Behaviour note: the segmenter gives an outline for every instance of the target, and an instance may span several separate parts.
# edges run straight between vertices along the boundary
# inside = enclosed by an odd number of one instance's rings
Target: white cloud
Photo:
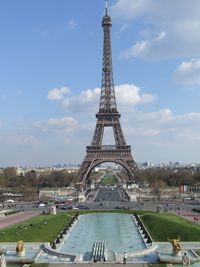
[[[138,123],[139,121],[143,123],[144,123],[145,120],[145,124],[149,121],[154,121],[154,125],[156,123],[160,125],[161,124],[165,123],[171,120],[173,117],[172,111],[170,109],[166,108],[158,111],[146,113],[141,112],[137,112],[137,116],[136,116]]]
[[[74,30],[77,26],[77,21],[76,23],[75,18],[74,20],[73,18],[69,20],[68,23],[68,27],[70,30]]]
[[[67,94],[71,91],[70,90],[68,87],[60,87],[62,88],[57,88],[51,89],[48,93],[47,98],[51,100],[62,100],[65,96]]]
[[[115,89],[117,101],[118,102],[120,106],[126,105],[131,105],[131,106],[139,104],[147,103],[151,102],[155,100],[156,96],[151,94],[141,94],[141,89],[138,87],[132,84],[124,84],[122,85],[116,86]]]
[[[95,113],[93,112],[97,111],[99,105],[99,101],[101,89],[99,88],[93,88],[95,89],[90,89],[84,90],[77,95],[70,96],[65,98],[62,102],[62,106],[65,110],[66,109],[73,114],[75,113],[76,114],[80,115],[80,113],[90,112]]]
[[[16,145],[33,145],[38,143],[38,141],[36,137],[32,135],[20,134],[8,134],[4,135],[1,135],[0,138],[0,143],[5,144],[11,145],[9,144]]]
[[[151,22],[158,20],[162,18],[162,21],[178,21],[179,19],[190,20],[191,18],[195,19],[199,19],[199,14],[198,9],[200,6],[199,0],[193,0],[191,5],[191,1],[185,0],[173,0],[173,2],[162,0],[154,1],[156,0],[117,0],[115,4],[110,7],[109,9],[113,17],[122,19],[126,20],[131,20],[142,17],[147,20],[151,19]],[[190,10],[190,12],[187,11]]]
[[[0,99],[2,100],[6,100],[8,97],[8,95],[4,93],[0,94]]]
[[[70,134],[70,133],[75,131],[78,129],[79,125],[76,119],[72,118],[74,117],[64,116],[66,117],[56,118],[49,118],[48,120],[44,121],[38,121],[32,124],[32,127],[38,130],[39,130],[39,134],[46,135],[48,136],[50,134],[57,136],[58,135],[64,135],[64,138],[66,138],[66,134]]]
[[[176,81],[186,86],[191,86],[196,87],[200,86],[200,59],[196,58],[190,59],[192,60],[182,62],[178,67],[175,72],[174,75]]]
[[[144,23],[142,24],[143,28],[140,32],[149,32],[149,38],[139,39],[129,48],[125,49],[122,53],[125,57],[139,57],[147,59],[160,59],[174,57],[197,57],[200,53],[200,45],[199,47],[200,39],[199,31],[200,25],[200,16],[198,10],[200,10],[200,0],[195,0],[191,1],[185,0],[176,0],[172,1],[160,0],[118,0],[111,8],[112,17],[125,20],[125,22],[142,18]],[[156,38],[161,35],[155,33],[165,33],[164,38],[160,39]],[[133,36],[138,36],[141,38],[140,33],[135,32]]]
[[[172,110],[168,109],[158,110],[159,111],[151,112],[147,113],[136,110],[128,114],[127,120],[125,122],[125,129],[127,129],[128,135],[135,136],[147,136],[145,137],[157,136],[158,140],[157,141],[161,140],[166,139],[171,143],[172,147],[175,142],[182,144],[187,145],[191,142],[198,139],[200,141],[199,133],[200,129],[200,113],[191,113],[179,115],[175,115]]]
[[[77,125],[77,121],[74,118],[70,117],[65,117],[61,118],[50,118],[47,122],[48,125],[52,127],[61,128],[66,128],[66,129],[70,130],[74,129]]]
[[[16,95],[18,96],[22,95],[22,90],[18,89],[16,91]]]
[[[176,115],[171,109],[167,108],[151,112],[145,112],[135,109],[122,112],[119,110],[122,116],[121,119],[121,123],[125,138],[128,144],[132,145],[133,153],[137,160],[150,160],[148,159],[159,161],[188,161],[192,160],[200,158],[200,152],[196,150],[188,154],[189,151],[200,145],[200,138],[199,134],[200,130],[200,113],[192,113]],[[95,126],[95,118],[91,119],[91,117],[86,114],[86,123],[79,116],[77,119],[69,118],[51,119],[47,122],[49,134],[53,135],[55,139],[62,140],[63,144],[70,146],[74,141],[80,145],[80,147],[85,148],[85,146],[90,144],[93,134]],[[106,135],[105,133],[104,140]]]
[[[83,91],[78,95],[71,96],[64,99],[62,103],[63,107],[69,110],[69,109],[79,111],[86,112],[84,111],[94,112],[98,110],[101,90],[100,88],[95,88],[93,89],[88,89]],[[115,90],[117,102],[118,105],[122,107],[124,106],[127,107],[132,107],[139,104],[143,104],[151,102],[155,100],[156,96],[152,94],[142,94],[140,88],[132,84],[122,84],[124,85],[115,86]]]
[[[73,141],[70,139],[65,139],[64,142],[64,144],[68,145],[69,144]]]
[[[111,13],[114,17],[122,17],[127,19],[125,20],[130,20],[144,15],[144,14],[148,12],[148,10],[151,6],[151,0],[118,0],[114,5],[109,8]]]
[[[123,32],[127,30],[129,28],[129,24],[127,23],[125,23],[120,27],[119,32]]]
[[[197,148],[200,144],[200,113],[176,114],[169,108],[153,111],[155,112],[146,112],[139,110],[135,107],[123,112],[119,109],[122,116],[120,121],[127,144],[132,145],[132,152],[137,161],[141,161],[150,160],[158,162],[167,161],[176,161],[187,162],[194,161],[200,158],[200,152]],[[55,151],[54,157],[54,161],[59,158],[60,161],[80,163],[85,154],[85,146],[90,144],[94,131],[96,119],[93,113],[91,117],[85,114],[85,122],[82,117],[78,116],[75,118],[68,116],[53,118],[49,118],[49,120],[37,123],[27,129],[29,134],[23,133],[0,135],[0,140],[2,151],[6,151],[11,148],[16,146],[23,145],[24,150],[20,150],[21,155],[31,147],[36,156],[36,163],[38,152],[44,156],[39,158],[44,162],[51,156],[46,154],[50,151]],[[13,153],[15,153],[15,158],[17,152],[12,148]],[[26,161],[25,155],[24,160],[23,165]],[[125,99],[121,101],[125,103]]]
[[[130,48],[126,50],[121,52],[120,56],[121,58],[138,57],[149,57],[152,52],[153,49],[158,46],[164,41],[166,37],[166,33],[163,31],[153,38],[152,39],[139,41]],[[154,57],[156,53],[157,52],[154,52]]]

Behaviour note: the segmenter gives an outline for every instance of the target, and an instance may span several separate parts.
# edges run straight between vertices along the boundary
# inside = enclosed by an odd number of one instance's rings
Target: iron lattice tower
[[[136,177],[135,177],[138,170],[137,166],[131,154],[131,146],[127,145],[124,137],[120,122],[120,116],[121,116],[117,110],[117,106],[115,96],[114,83],[113,79],[112,56],[111,48],[110,29],[112,25],[111,19],[108,15],[107,8],[107,0],[106,2],[105,14],[103,17],[102,22],[103,32],[104,32],[103,49],[102,81],[100,103],[99,107],[99,111],[96,115],[97,120],[95,129],[91,144],[91,145],[86,147],[86,155],[78,172],[78,181],[84,184],[92,169],[96,166],[104,162],[114,162],[118,164],[123,166],[127,171],[131,180],[134,181]],[[115,146],[109,145],[102,145],[104,130],[105,127],[112,127],[115,141]]]

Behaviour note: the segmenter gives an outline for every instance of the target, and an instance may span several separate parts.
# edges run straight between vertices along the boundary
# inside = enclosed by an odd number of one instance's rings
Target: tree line
[[[189,185],[189,186],[198,184],[200,181],[200,173],[192,169],[182,168],[175,169],[167,168],[149,168],[145,170],[142,170],[141,174],[141,178],[142,182],[144,182],[148,183],[151,187],[154,183],[158,183],[158,181],[160,182],[167,187],[179,187],[182,185]]]
[[[4,169],[2,173],[0,173],[0,187],[12,188],[16,188],[20,189],[27,188],[38,190],[44,187],[65,187],[76,184],[76,173],[69,173],[66,169],[60,170],[54,170],[38,173],[34,169],[24,174],[17,175],[16,168],[14,167],[9,167]],[[178,187],[183,184],[186,185],[194,185],[200,183],[200,173],[193,171],[190,169],[181,168],[177,169],[163,168],[150,168],[145,170],[141,170],[139,180],[140,184],[147,184],[151,187],[159,183],[166,187]],[[120,175],[119,173],[120,178],[125,180],[129,179],[128,178],[123,170]],[[91,173],[90,178],[91,182],[96,180],[95,175],[97,174]]]
[[[23,187],[22,186],[39,188],[42,187],[64,187],[69,186],[72,182],[74,178],[75,174],[71,173],[70,174],[67,170],[53,171],[55,170],[39,173],[39,174],[34,170],[29,171],[24,174],[20,173],[22,174],[17,175],[16,168],[14,167],[9,167],[4,169],[3,173],[0,174],[0,186],[2,187],[17,188]]]

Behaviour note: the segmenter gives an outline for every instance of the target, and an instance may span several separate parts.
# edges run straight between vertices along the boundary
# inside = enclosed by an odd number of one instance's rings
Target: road
[[[161,208],[161,211],[171,212],[188,219],[194,221],[195,216],[200,223],[200,214],[191,211],[194,208],[200,208],[200,205],[193,205],[189,203],[184,203],[176,201],[167,200],[161,201],[152,201],[154,200],[135,202],[131,202],[127,201],[125,190],[122,187],[118,188],[111,189],[107,187],[101,187],[98,191],[94,191],[93,196],[93,200],[91,199],[83,204],[90,209],[130,209],[137,210],[142,209],[148,211],[157,211],[158,207]]]
[[[118,189],[111,187],[113,188],[101,187],[96,197],[95,201],[122,201],[122,198],[120,193]]]
[[[174,202],[167,200],[161,202],[159,201],[152,201],[152,200],[140,202],[132,202],[128,201],[127,196],[125,191],[122,187],[116,188],[112,187],[102,187],[97,190],[95,190],[94,194],[93,202],[90,198],[90,201],[83,203],[76,203],[91,209],[109,210],[114,209],[127,209],[138,210],[140,209],[148,211],[157,211],[157,208],[160,207],[161,211],[165,211],[174,213],[179,216],[183,217],[189,220],[194,221],[197,223],[200,223],[200,214],[198,213],[192,212],[192,208],[200,208],[200,205],[192,205],[188,203]],[[39,208],[33,208],[32,204],[31,206],[26,205],[21,208],[25,211],[3,217],[0,217],[0,228],[8,227],[13,224],[27,220],[43,212],[48,212],[49,207]]]
[[[122,187],[114,188],[116,187],[109,187],[103,186],[105,187],[101,187],[96,191],[92,194],[94,196],[92,200],[91,197],[89,202],[84,203],[85,206],[91,209],[137,209],[137,205],[138,204],[129,202],[128,199],[127,195],[125,191]]]

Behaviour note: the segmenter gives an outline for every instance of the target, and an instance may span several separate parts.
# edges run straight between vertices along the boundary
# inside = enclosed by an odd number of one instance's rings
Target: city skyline
[[[99,107],[102,67],[103,35],[101,23],[105,5],[104,1],[80,0],[57,1],[21,0],[13,2],[9,0],[5,2],[0,1],[0,31],[1,35],[0,54],[0,71],[1,75],[0,86],[1,113],[0,118],[0,166],[48,166],[60,163],[81,163],[85,154],[85,147],[91,142],[96,120],[95,115],[98,111]],[[200,28],[200,16],[199,12],[200,4],[198,0],[177,0],[172,3],[161,0],[109,0],[108,12],[112,19],[111,37],[114,79],[117,105],[122,116],[121,123],[126,140],[132,147],[133,155],[137,162],[151,161],[157,163],[176,161],[182,163],[199,162],[200,156],[199,148],[200,114],[199,102],[200,96],[200,38],[198,33]],[[111,144],[113,136],[109,131],[104,142]]]

